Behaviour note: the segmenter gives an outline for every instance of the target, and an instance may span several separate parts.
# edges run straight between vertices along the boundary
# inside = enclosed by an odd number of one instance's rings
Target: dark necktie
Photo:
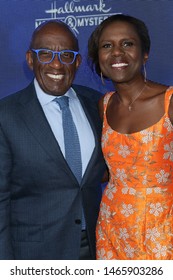
[[[65,153],[65,157],[68,164],[78,181],[80,184],[82,177],[82,169],[81,152],[78,134],[77,131],[75,124],[73,120],[71,112],[69,108],[69,97],[65,96],[61,96],[63,97],[57,98],[55,100],[59,105],[62,112],[62,121],[64,137]]]
[[[59,98],[55,98],[55,100],[59,105],[62,112],[62,122],[64,137],[65,153],[65,157],[68,164],[75,176],[79,183],[81,182],[82,176],[82,167],[81,152],[78,134],[77,131],[75,124],[73,120],[71,112],[69,108],[69,97],[67,96],[62,96]],[[82,229],[85,229],[85,222],[83,210],[82,212]]]

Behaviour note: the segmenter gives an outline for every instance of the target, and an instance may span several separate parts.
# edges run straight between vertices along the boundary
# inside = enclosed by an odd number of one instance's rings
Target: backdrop
[[[32,78],[32,74],[28,68],[25,61],[25,53],[29,45],[32,32],[41,22],[49,19],[56,18],[66,22],[71,26],[78,36],[80,49],[83,59],[82,64],[76,75],[75,81],[76,83],[89,86],[101,91],[103,93],[112,88],[112,85],[108,83],[103,87],[100,80],[90,69],[87,63],[87,40],[91,33],[102,20],[115,13],[125,13],[142,19],[148,27],[151,38],[151,50],[147,67],[147,78],[173,86],[173,69],[172,67],[173,59],[173,0],[80,0],[67,1],[63,0],[0,0],[0,68],[0,97],[8,95],[28,85]]]

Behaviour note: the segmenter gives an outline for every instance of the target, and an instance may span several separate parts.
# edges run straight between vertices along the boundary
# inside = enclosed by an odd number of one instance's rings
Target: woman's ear
[[[145,64],[147,61],[149,56],[147,52],[146,54],[145,52],[143,60],[143,64]]]

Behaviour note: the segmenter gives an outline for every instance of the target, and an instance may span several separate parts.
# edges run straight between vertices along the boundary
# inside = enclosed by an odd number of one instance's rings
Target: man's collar
[[[36,92],[37,97],[40,102],[42,106],[46,105],[54,100],[56,96],[45,93],[41,88],[38,83],[35,77],[34,82],[34,84]],[[70,89],[63,95],[69,96],[71,98],[76,98],[76,94],[72,87],[68,88]],[[60,97],[62,96],[58,96],[56,97]]]

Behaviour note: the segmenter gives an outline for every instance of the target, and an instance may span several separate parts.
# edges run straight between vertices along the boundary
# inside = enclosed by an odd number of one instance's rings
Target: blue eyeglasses
[[[37,58],[39,62],[43,64],[47,64],[52,62],[56,54],[58,55],[58,58],[62,64],[72,64],[75,60],[78,53],[77,51],[67,50],[58,51],[54,51],[47,49],[30,49],[37,54]]]

